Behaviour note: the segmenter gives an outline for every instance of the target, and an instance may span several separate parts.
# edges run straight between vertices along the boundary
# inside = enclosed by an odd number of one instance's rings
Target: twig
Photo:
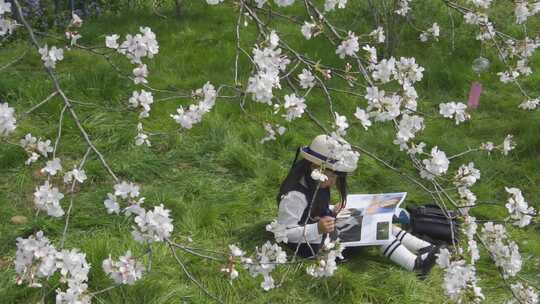
[[[174,257],[177,262],[181,267],[183,271],[193,283],[199,287],[205,294],[214,300],[219,303],[223,303],[222,301],[207,290],[187,269],[184,263],[181,261],[176,252],[173,245],[169,243],[169,247]]]

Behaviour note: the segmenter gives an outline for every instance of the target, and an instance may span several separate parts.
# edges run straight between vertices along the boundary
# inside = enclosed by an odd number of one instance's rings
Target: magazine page
[[[344,246],[349,247],[355,246],[384,245],[389,241],[391,234],[391,226],[394,213],[406,197],[407,192],[401,192],[397,193],[369,194],[355,194],[347,196],[347,206],[339,212],[336,218],[336,227],[338,236]]]

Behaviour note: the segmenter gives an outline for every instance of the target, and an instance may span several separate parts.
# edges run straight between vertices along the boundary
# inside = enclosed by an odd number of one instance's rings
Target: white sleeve
[[[303,213],[308,204],[304,194],[297,191],[291,191],[282,197],[279,207],[278,218],[279,223],[286,226],[286,232],[289,243],[321,243],[322,239],[322,234],[319,234],[318,227],[318,223],[302,225],[297,224],[301,219]]]

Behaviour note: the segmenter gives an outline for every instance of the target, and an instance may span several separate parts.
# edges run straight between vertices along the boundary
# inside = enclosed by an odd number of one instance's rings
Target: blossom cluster
[[[124,55],[134,64],[142,64],[142,59],[146,57],[151,59],[157,54],[159,53],[159,45],[156,39],[156,36],[149,27],[140,27],[139,30],[141,32],[134,35],[127,34],[124,40],[120,45],[117,40],[121,37],[119,35],[115,34],[106,37],[106,47],[117,50],[117,52]]]
[[[283,251],[281,247],[276,244],[272,244],[268,241],[260,247],[256,247],[255,258],[245,258],[243,261],[245,267],[249,270],[250,274],[254,277],[261,275],[263,276],[263,282],[261,282],[261,287],[266,291],[275,288],[274,280],[271,275],[271,272],[275,269],[278,264],[282,264],[287,262],[287,256],[285,251]]]
[[[466,165],[462,165],[458,168],[457,172],[454,177],[454,185],[458,188],[458,192],[463,203],[463,208],[459,209],[465,213],[468,213],[468,210],[475,205],[476,200],[476,196],[469,188],[473,186],[480,178],[481,174],[480,170],[476,169],[473,162],[470,162]]]
[[[56,63],[59,61],[63,60],[64,56],[64,52],[62,48],[58,48],[55,46],[53,46],[49,49],[48,45],[46,43],[43,47],[39,48],[39,52],[41,56],[41,60],[43,61],[45,67],[52,69],[56,68]]]
[[[494,150],[500,150],[503,155],[508,155],[510,151],[514,150],[516,146],[516,145],[513,139],[513,135],[509,134],[504,139],[502,144],[500,145],[495,146],[495,144],[494,143],[489,141],[481,144],[480,149],[486,151],[490,153]]]
[[[519,303],[524,304],[538,304],[538,294],[532,286],[528,286],[520,282],[516,283],[511,285],[512,292],[515,298],[507,302],[507,304],[515,304]]]
[[[496,266],[502,270],[503,276],[508,277],[513,277],[521,270],[522,264],[522,260],[518,246],[514,241],[510,240],[503,225],[499,224],[493,224],[493,222],[486,222],[483,227],[480,236],[486,245],[490,255],[495,263]]]
[[[289,95],[285,95],[284,98],[285,102],[284,102],[283,106],[287,113],[282,116],[286,119],[285,120],[289,122],[297,118],[300,118],[304,112],[306,107],[305,100],[303,97],[297,97],[294,93]]]
[[[347,39],[343,41],[342,42],[338,47],[336,51],[336,54],[342,59],[343,59],[347,56],[354,56],[359,50],[359,45],[358,38],[353,32],[349,31]]]
[[[510,194],[510,197],[508,198],[508,202],[505,206],[510,214],[510,219],[514,220],[513,224],[522,228],[530,224],[533,215],[537,214],[536,213],[535,209],[527,203],[524,198],[520,189],[512,187],[505,187],[506,192]]]
[[[300,82],[300,86],[304,89],[309,89],[315,86],[315,78],[312,73],[308,70],[307,69],[303,69],[301,74],[298,75],[299,80]]]
[[[450,163],[444,151],[439,150],[437,146],[432,148],[431,153],[431,158],[422,160],[422,162],[424,165],[425,169],[421,171],[421,177],[431,180],[438,176],[440,176],[447,172]]]
[[[13,108],[9,107],[9,105],[6,101],[6,103],[0,103],[0,136],[6,136],[8,135],[15,130],[16,126],[16,123],[15,112]]]
[[[13,20],[7,16],[7,13],[11,13],[12,11],[12,6],[10,2],[6,2],[6,0],[0,0],[0,36],[4,36],[12,33],[15,29],[17,25],[17,23]]]
[[[317,255],[316,264],[308,266],[306,272],[310,275],[314,277],[329,277],[333,275],[337,268],[336,259],[343,259],[342,253],[345,248],[340,244],[339,240],[334,242],[329,239],[331,238],[326,238],[323,245]]]
[[[254,75],[250,76],[248,80],[247,93],[251,93],[255,101],[270,104],[273,97],[273,89],[276,88],[281,89],[279,73],[285,70],[290,61],[287,57],[281,54],[282,51],[279,47],[279,37],[275,31],[272,31],[269,36],[268,41],[268,46],[262,49],[257,45],[253,50],[253,61],[256,65],[257,71]]]
[[[419,38],[421,42],[426,42],[431,38],[432,38],[436,41],[438,41],[438,37],[440,36],[440,28],[438,24],[437,23],[433,23],[431,27],[421,33]]]
[[[44,235],[41,230],[34,235],[27,238],[17,238],[17,248],[15,264],[15,269],[17,273],[17,283],[20,284],[27,282],[30,287],[41,287],[42,285],[39,279],[47,279],[59,272],[62,283],[67,283],[67,289],[63,290],[59,288],[56,291],[56,304],[71,303],[90,304],[91,296],[87,292],[87,284],[90,265],[86,260],[86,255],[77,249],[67,250],[57,250]]]
[[[139,92],[135,91],[132,93],[132,97],[129,98],[129,103],[132,108],[141,108],[141,111],[139,115],[139,118],[147,118],[151,109],[151,104],[154,102],[152,93],[148,92],[143,89]]]
[[[199,103],[190,105],[186,111],[182,106],[177,109],[177,114],[171,114],[170,116],[183,128],[187,129],[191,129],[193,125],[202,121],[203,116],[211,110],[215,104],[217,93],[213,85],[208,82],[200,89],[196,90],[193,94],[194,98],[198,98],[201,99]]]
[[[266,230],[273,233],[276,242],[281,243],[281,242],[286,243],[288,242],[287,231],[287,227],[276,220],[273,220],[270,224],[266,225]],[[313,170],[315,171],[313,172],[317,171],[319,170]]]
[[[59,217],[64,216],[64,211],[59,203],[63,199],[64,194],[60,192],[58,188],[53,186],[48,178],[41,186],[37,187],[34,193],[34,201],[35,205],[38,209],[47,212],[48,216]],[[29,132],[20,142],[20,146],[28,153],[29,157],[25,163],[29,165],[36,161],[42,156],[47,159],[50,153],[55,149],[51,145],[51,141],[39,139],[33,136]],[[64,183],[77,182],[82,184],[87,178],[85,171],[79,167],[75,166],[72,170],[65,172],[63,177]],[[46,161],[46,165],[40,171],[50,176],[56,176],[59,172],[63,170],[60,159],[56,157]]]
[[[137,242],[144,243],[162,242],[169,238],[174,228],[170,214],[170,210],[166,209],[161,203],[159,206],[154,206],[152,210],[147,210],[141,206],[144,202],[145,198],[140,196],[139,186],[132,182],[122,181],[114,186],[114,193],[108,193],[104,204],[109,214],[115,213],[118,214],[122,211],[126,216],[135,215],[134,221],[136,225],[132,227],[132,236]],[[127,207],[121,209],[119,199],[127,200]]]
[[[70,40],[69,44],[72,46],[76,45],[78,40],[82,38],[82,36],[79,32],[74,30],[73,28],[80,28],[82,25],[83,21],[77,14],[73,13],[72,14],[72,18],[70,23],[68,27],[65,32],[65,34],[66,38]]]
[[[227,265],[221,268],[221,272],[226,273],[230,280],[233,280],[237,278],[238,278],[239,274],[236,268],[236,266],[237,262],[241,262],[250,259],[244,257],[245,253],[245,252],[240,249],[240,248],[233,244],[229,245],[230,254]]]
[[[359,158],[360,154],[352,149],[351,145],[344,139],[336,134],[331,134],[333,135],[328,138],[329,156],[330,159],[336,160],[336,163],[334,165],[338,171],[347,171],[343,169],[355,168]]]
[[[139,262],[132,256],[131,251],[127,251],[123,256],[120,256],[118,260],[114,260],[110,257],[102,262],[102,267],[105,273],[117,284],[124,284],[131,285],[133,284],[142,277],[144,270],[144,266]]]
[[[475,268],[473,264],[467,264],[465,260],[461,259],[457,260],[453,260],[448,248],[442,248],[438,254],[437,263],[444,271],[444,276],[443,287],[446,294],[450,299],[457,303],[479,303],[485,299],[481,289],[477,284],[477,280]]]
[[[443,117],[452,119],[454,117],[456,125],[458,125],[466,120],[470,119],[470,115],[466,111],[467,107],[464,103],[458,102],[450,102],[444,103],[439,104],[439,112]]]

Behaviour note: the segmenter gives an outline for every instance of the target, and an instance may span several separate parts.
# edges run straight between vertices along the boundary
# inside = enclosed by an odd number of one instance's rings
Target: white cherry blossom
[[[287,227],[284,225],[280,224],[277,220],[273,220],[270,224],[266,225],[266,231],[272,232],[276,241],[276,242],[281,243],[281,242],[286,243],[288,242],[287,231]]]
[[[286,111],[286,115],[283,115],[287,121],[291,121],[297,118],[300,118],[304,112],[307,106],[306,106],[304,98],[300,97],[297,97],[295,93],[288,95],[284,96],[285,101],[283,106]]]
[[[139,190],[139,186],[131,182],[129,182],[123,181],[113,186],[115,191],[114,194],[115,196],[119,196],[124,199],[130,198],[134,198],[138,197],[140,193]]]
[[[137,67],[133,69],[134,81],[135,84],[147,84],[148,82],[146,79],[147,75],[148,77],[148,71],[147,66],[146,64],[142,64]]]
[[[132,256],[131,251],[128,250],[122,257],[121,255],[117,261],[113,260],[109,254],[109,259],[105,259],[102,263],[102,267],[105,273],[117,284],[124,284],[131,285],[141,278],[145,269],[143,265],[139,262]]]
[[[355,114],[354,115],[361,123],[365,130],[369,130],[368,129],[372,124],[372,123],[369,119],[369,114],[364,110],[358,107],[357,106]]]
[[[457,125],[469,119],[470,115],[465,111],[467,109],[467,105],[464,104],[459,102],[450,102],[448,103],[443,103],[439,104],[439,112],[443,117],[450,118],[454,118]]]
[[[64,176],[64,183],[69,183],[75,180],[78,182],[82,184],[87,178],[87,176],[84,169],[78,169],[75,165],[73,169],[73,170],[66,172]]]
[[[6,136],[13,132],[14,131],[16,127],[16,123],[15,112],[13,108],[9,107],[9,103],[0,103],[0,136]]]
[[[56,63],[59,61],[63,60],[64,56],[63,49],[53,46],[49,49],[47,45],[42,46],[44,47],[39,48],[39,51],[40,55],[45,67],[53,69],[56,67]]]
[[[150,243],[163,241],[168,238],[173,230],[172,220],[170,217],[170,210],[164,208],[163,203],[158,206],[155,206],[152,211],[145,211],[135,217],[135,223],[138,225],[133,227],[132,234],[135,240],[141,243],[149,242]]]
[[[274,0],[275,4],[281,7],[285,7],[290,6],[293,4],[294,4],[294,0]]]
[[[120,210],[120,207],[117,201],[116,196],[111,193],[107,193],[107,198],[104,202],[104,204],[107,210],[107,213],[110,214],[114,213],[119,214]]]
[[[106,36],[106,46],[107,48],[118,49],[119,45],[117,41],[120,37],[120,36],[116,34],[112,34],[114,35]]]
[[[305,69],[303,69],[301,74],[298,75],[298,77],[300,81],[300,85],[303,89],[307,89],[311,88],[315,86],[315,78],[309,70]]]
[[[505,205],[509,213],[512,220],[514,220],[513,224],[521,228],[527,226],[530,222],[532,218],[536,213],[534,208],[529,206],[527,200],[526,202],[524,198],[520,189],[512,187],[505,187],[506,192],[511,195],[508,199],[508,203]]]
[[[376,80],[378,80],[382,82],[382,83],[386,83],[390,81],[393,74],[394,74],[395,70],[395,59],[396,58],[392,57],[389,59],[382,59],[379,63],[374,66],[374,70],[372,74],[372,77]]]
[[[305,21],[301,28],[301,32],[304,37],[309,40],[310,39],[311,39],[313,35],[313,31],[317,24]]]
[[[347,0],[325,0],[324,6],[324,10],[327,12],[329,12],[335,10],[336,6],[340,9],[346,8]]]
[[[59,158],[53,158],[55,159],[46,162],[46,166],[41,170],[41,172],[45,172],[52,176],[56,175],[57,172],[62,170],[62,167]]]
[[[421,173],[421,177],[428,179],[432,179],[437,176],[444,174],[448,169],[449,161],[444,152],[439,150],[437,146],[434,146],[431,151],[431,159],[425,159],[421,162],[424,164],[425,168]]]
[[[347,39],[342,41],[341,43],[338,47],[336,51],[336,54],[342,59],[343,59],[347,56],[354,56],[359,50],[359,45],[358,38],[353,32],[349,31]]]
[[[43,185],[39,187],[37,187],[34,193],[34,202],[36,206],[39,210],[46,211],[48,215],[55,217],[60,217],[64,215],[64,211],[60,205],[60,201],[64,196],[56,187],[52,187],[49,183],[49,181],[45,181]]]

